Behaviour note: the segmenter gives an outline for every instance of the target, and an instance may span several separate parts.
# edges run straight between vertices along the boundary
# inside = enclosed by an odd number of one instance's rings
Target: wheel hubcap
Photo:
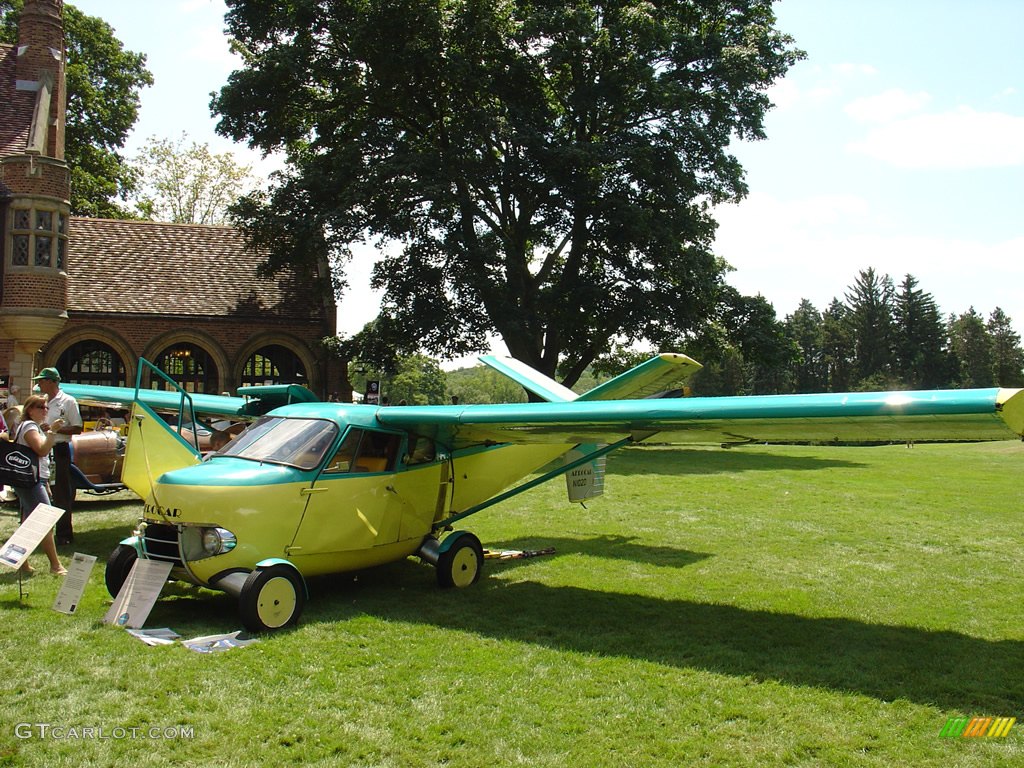
[[[294,586],[288,578],[276,577],[267,581],[260,593],[257,605],[257,611],[260,619],[266,627],[274,628],[283,626],[293,615],[297,600]]]

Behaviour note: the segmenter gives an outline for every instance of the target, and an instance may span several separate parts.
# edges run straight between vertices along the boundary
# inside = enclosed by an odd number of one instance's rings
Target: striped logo
[[[957,718],[949,718],[939,735],[944,738],[999,738],[1006,737],[1016,721],[1015,717],[961,717]]]

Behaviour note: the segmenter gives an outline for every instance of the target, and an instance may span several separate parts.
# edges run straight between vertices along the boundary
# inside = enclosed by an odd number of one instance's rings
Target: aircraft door
[[[304,554],[324,553],[366,549],[398,541],[402,513],[397,509],[393,484],[403,435],[354,428],[349,431],[310,489],[305,512],[291,549]]]

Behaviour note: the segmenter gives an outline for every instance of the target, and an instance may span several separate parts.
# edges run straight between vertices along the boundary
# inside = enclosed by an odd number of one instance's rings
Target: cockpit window
[[[340,446],[325,468],[326,473],[366,473],[394,471],[402,440],[401,435],[353,428],[349,430]]]
[[[231,456],[264,462],[290,465],[306,470],[314,469],[319,465],[338,433],[338,426],[330,421],[319,419],[305,419],[265,416],[255,422],[213,456]]]

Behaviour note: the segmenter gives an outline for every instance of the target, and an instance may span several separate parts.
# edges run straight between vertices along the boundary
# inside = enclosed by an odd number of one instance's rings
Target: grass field
[[[102,562],[141,512],[139,502],[83,498],[76,520],[77,550],[100,556],[85,598],[74,617],[49,610],[60,581],[45,574],[26,581],[27,596],[19,600],[17,579],[6,570],[0,577],[1,765],[384,766],[1018,766],[1024,764],[1024,722],[1003,738],[939,738],[948,717],[1024,717],[1024,691],[1023,444],[997,444],[856,448],[752,447],[731,450],[629,449],[610,456],[607,495],[583,508],[566,504],[564,483],[549,483],[465,522],[490,548],[557,548],[553,556],[487,563],[482,581],[466,591],[439,591],[432,569],[413,560],[357,575],[317,580],[298,628],[263,637],[253,646],[209,656],[176,647],[151,648],[100,621],[110,602],[103,587]],[[146,626],[171,627],[186,637],[240,629],[233,599],[218,593],[169,584]],[[0,540],[15,530],[14,510],[0,513]]]

